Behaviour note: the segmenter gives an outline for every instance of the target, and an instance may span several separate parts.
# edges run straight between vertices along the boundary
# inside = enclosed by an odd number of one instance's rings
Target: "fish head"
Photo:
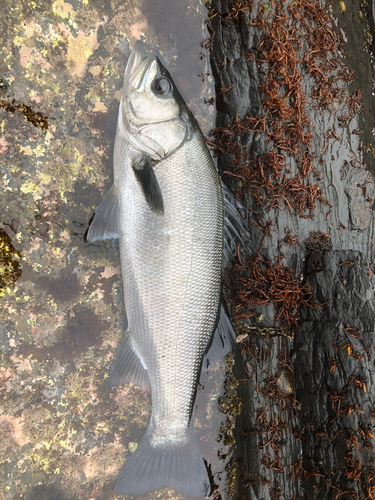
[[[145,50],[143,42],[137,41],[131,54],[125,70],[123,92],[121,100],[118,121],[118,130],[137,150],[148,154],[155,160],[164,158],[172,153],[193,136],[195,121],[178,91],[169,72],[159,54],[152,53],[145,58]]]

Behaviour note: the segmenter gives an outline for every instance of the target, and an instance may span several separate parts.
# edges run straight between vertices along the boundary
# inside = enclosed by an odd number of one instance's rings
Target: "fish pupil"
[[[155,93],[160,95],[167,94],[171,91],[171,85],[167,78],[161,77],[154,81],[153,85],[153,89]]]

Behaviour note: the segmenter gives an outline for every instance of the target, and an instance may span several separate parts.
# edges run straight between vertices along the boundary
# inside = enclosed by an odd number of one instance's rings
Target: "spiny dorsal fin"
[[[147,203],[152,212],[163,215],[164,211],[164,207],[162,195],[155,173],[153,169],[150,157],[147,155],[143,155],[141,159],[133,163],[133,169],[136,178],[141,188]]]
[[[246,243],[250,242],[249,233],[244,220],[240,214],[238,209],[243,209],[242,205],[236,200],[222,181],[221,182],[224,204],[224,237],[223,260],[223,268],[227,267],[230,261],[234,259],[237,251],[237,244],[239,243],[242,249],[246,251]]]
[[[119,227],[120,225],[120,219],[118,199],[116,187],[114,184],[104,198],[91,219],[89,227],[84,236],[85,241],[93,242],[97,240],[102,240],[114,238],[118,238],[121,236]]]

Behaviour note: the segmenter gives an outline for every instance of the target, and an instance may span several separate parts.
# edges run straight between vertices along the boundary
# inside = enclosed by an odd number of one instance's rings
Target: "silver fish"
[[[128,328],[112,369],[109,382],[111,386],[130,381],[146,390],[151,388],[152,410],[149,425],[135,452],[128,457],[118,477],[115,488],[116,493],[128,495],[144,494],[163,487],[171,488],[186,496],[202,498],[210,493],[209,478],[192,425],[192,412],[202,364],[207,367],[232,348],[234,334],[221,299],[222,266],[230,259],[237,241],[243,242],[241,232],[245,230],[234,200],[221,183],[199,127],[178,91],[160,55],[153,52],[145,58],[143,42],[137,41],[125,69],[123,92],[119,110],[114,156],[114,184],[97,210],[87,234],[88,241],[119,237],[124,291]]]

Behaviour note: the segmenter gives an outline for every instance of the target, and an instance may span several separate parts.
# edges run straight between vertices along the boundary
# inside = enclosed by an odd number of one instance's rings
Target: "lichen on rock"
[[[0,228],[0,297],[4,296],[8,288],[20,277],[22,272],[19,260],[22,256],[13,246],[11,240],[6,232]]]
[[[133,442],[138,442],[147,424],[150,410],[150,397],[131,385],[110,390],[105,386],[116,351],[126,325],[117,242],[89,244],[82,241],[88,221],[112,183],[112,153],[125,66],[130,50],[137,38],[142,37],[150,48],[160,48],[175,69],[179,64],[179,77],[198,118],[208,130],[213,107],[204,105],[204,98],[209,97],[206,50],[200,47],[203,16],[197,1],[181,4],[170,3],[177,22],[171,39],[162,11],[163,3],[150,5],[144,0],[74,0],[15,1],[5,0],[0,5],[0,169],[2,179],[0,234],[0,334],[2,355],[0,359],[0,462],[0,498],[7,500],[18,498],[80,500],[98,498],[115,499],[114,482]],[[210,422],[204,419],[202,410],[197,428],[207,441]],[[177,38],[182,19],[189,19],[192,31],[184,30],[184,41]],[[181,498],[172,491],[151,493],[147,498]],[[201,406],[214,414],[217,402],[205,399]],[[187,41],[186,69],[180,52]],[[209,441],[210,456],[217,456]]]

